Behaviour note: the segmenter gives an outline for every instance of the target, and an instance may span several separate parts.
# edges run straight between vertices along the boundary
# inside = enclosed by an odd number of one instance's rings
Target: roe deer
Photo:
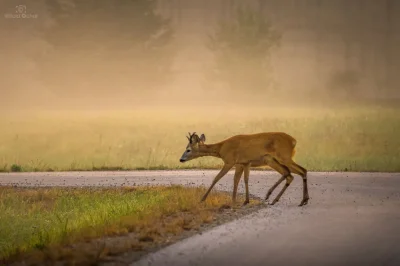
[[[279,201],[282,195],[294,179],[291,173],[299,174],[303,179],[303,198],[299,206],[307,205],[309,198],[307,183],[307,170],[293,161],[293,157],[295,153],[296,140],[291,136],[282,132],[268,132],[244,135],[237,135],[214,144],[205,144],[205,135],[203,134],[199,137],[195,132],[187,137],[189,141],[185,151],[180,158],[181,163],[205,156],[211,156],[223,159],[224,165],[220,172],[216,175],[211,185],[200,201],[205,201],[208,195],[217,182],[235,166],[234,183],[232,201],[235,202],[239,181],[244,172],[244,178],[246,194],[244,205],[249,204],[249,190],[248,186],[250,167],[268,166],[279,172],[282,176],[268,191],[265,198],[266,201],[277,186],[284,180],[286,180],[286,184],[270,205],[272,205]]]

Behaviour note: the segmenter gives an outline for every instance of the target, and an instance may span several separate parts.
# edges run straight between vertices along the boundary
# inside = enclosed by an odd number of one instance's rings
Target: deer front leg
[[[236,203],[236,199],[238,186],[239,183],[244,169],[243,170],[243,166],[238,164],[236,167],[234,178],[234,182],[232,198],[232,204],[234,204]]]
[[[211,185],[203,197],[202,196],[201,202],[205,201],[208,196],[208,195],[217,182],[225,175],[227,174],[230,169],[235,165],[233,164],[225,164],[221,170],[216,176],[213,181]]]
[[[246,198],[244,203],[243,204],[243,205],[247,205],[250,201],[249,200],[249,189],[248,185],[249,181],[250,165],[251,164],[247,164],[246,166],[245,164],[244,171],[244,178],[246,194]]]

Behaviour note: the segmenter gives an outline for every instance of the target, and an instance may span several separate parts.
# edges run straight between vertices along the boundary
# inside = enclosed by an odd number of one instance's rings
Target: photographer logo
[[[26,5],[17,5],[15,8],[15,12],[13,13],[8,13],[3,16],[8,19],[34,19],[38,18],[38,14],[35,14],[29,13],[28,14]]]

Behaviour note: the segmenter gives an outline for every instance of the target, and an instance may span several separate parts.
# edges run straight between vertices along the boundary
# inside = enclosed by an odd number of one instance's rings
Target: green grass
[[[198,203],[205,190],[204,188],[185,188],[178,186],[173,187],[111,188],[24,188],[0,187],[0,260],[12,256],[52,249],[55,251],[58,246],[77,242],[102,236],[122,235],[132,232],[137,232],[138,238],[143,237],[162,238],[167,233],[173,233],[177,234],[188,227],[195,227],[203,223],[209,222],[213,217],[213,212],[217,211],[220,206],[231,203],[230,195],[220,192],[212,192],[204,204]],[[189,220],[183,219],[182,211],[190,214]],[[175,214],[173,219],[166,225],[167,217]],[[244,200],[241,195],[239,200]]]
[[[185,164],[179,163],[179,159],[187,144],[186,135],[188,131],[201,133],[205,133],[208,143],[217,142],[233,135],[266,131],[284,131],[295,137],[298,141],[295,160],[311,171],[400,171],[400,109],[368,106],[363,107],[328,109],[287,108],[253,109],[211,108],[207,110],[183,109],[179,110],[163,109],[139,109],[135,111],[95,112],[68,112],[13,114],[2,118],[2,127],[0,131],[0,171],[35,171],[94,170],[158,169],[197,168],[211,168],[220,167],[222,162],[217,159],[204,157]]]

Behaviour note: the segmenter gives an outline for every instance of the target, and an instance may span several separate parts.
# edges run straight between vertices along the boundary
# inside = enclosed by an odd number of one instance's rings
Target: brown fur
[[[232,200],[236,201],[236,196],[238,184],[243,173],[245,177],[246,195],[245,205],[249,202],[248,179],[250,167],[268,166],[282,174],[282,177],[271,187],[266,196],[266,201],[275,188],[284,180],[286,180],[286,184],[271,204],[275,204],[280,198],[293,179],[292,173],[301,175],[303,179],[303,199],[299,206],[307,204],[309,198],[307,184],[307,170],[294,162],[293,159],[297,142],[292,136],[282,132],[265,132],[261,133],[244,135],[237,135],[214,144],[204,144],[205,140],[204,133],[200,137],[195,133],[191,134],[187,137],[189,142],[181,158],[181,162],[187,161],[204,156],[211,156],[220,158],[224,161],[224,166],[214,179],[210,187],[201,200],[204,201],[216,183],[231,169],[235,166],[236,167]]]

